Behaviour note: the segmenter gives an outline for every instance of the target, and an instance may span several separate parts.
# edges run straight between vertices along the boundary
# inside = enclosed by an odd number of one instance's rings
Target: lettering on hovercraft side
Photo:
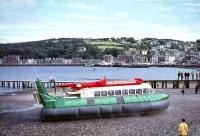
[[[107,81],[106,83],[107,85],[111,85],[124,84],[132,84],[137,82],[134,80],[123,80],[125,81],[122,80],[120,81]]]

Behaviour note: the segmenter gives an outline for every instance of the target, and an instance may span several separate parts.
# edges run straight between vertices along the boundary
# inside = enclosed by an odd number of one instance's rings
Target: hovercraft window
[[[129,89],[129,94],[135,94],[135,89]]]
[[[115,95],[121,95],[121,90],[115,90]]]
[[[154,91],[151,87],[150,89],[150,93],[154,93]]]
[[[142,94],[142,89],[136,89],[136,94]]]
[[[101,96],[107,96],[107,91],[102,91],[101,94]]]
[[[144,88],[143,91],[143,93],[149,93],[149,89],[148,88]]]
[[[109,96],[113,96],[114,95],[114,91],[113,90],[109,90],[108,93]]]
[[[123,89],[122,92],[123,95],[128,95],[128,89]]]
[[[100,92],[99,91],[95,91],[94,94],[95,97],[99,97],[100,96]]]

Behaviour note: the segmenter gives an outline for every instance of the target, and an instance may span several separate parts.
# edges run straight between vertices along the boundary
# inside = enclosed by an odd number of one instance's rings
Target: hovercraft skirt
[[[161,111],[169,107],[169,99],[165,99],[163,100],[147,102],[130,103],[126,103],[110,105],[96,105],[90,106],[76,107],[56,108],[43,108],[41,111],[41,113],[42,119],[49,120],[47,119],[60,118],[73,119],[85,117],[104,116],[118,115],[135,114],[147,114]]]

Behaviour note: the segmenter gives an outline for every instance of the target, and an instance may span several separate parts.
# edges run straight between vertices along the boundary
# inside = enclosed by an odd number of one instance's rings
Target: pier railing
[[[144,82],[148,83],[154,88],[160,89],[161,88],[170,88],[168,89],[182,88],[184,85],[186,89],[187,88],[196,88],[194,87],[198,84],[200,84],[200,80],[145,80]],[[34,89],[36,88],[35,83],[34,81],[1,81],[0,79],[0,86],[1,88],[5,88],[22,89]],[[45,81],[47,82],[43,82],[45,86],[45,87],[50,88],[55,88],[55,86],[60,85],[67,83],[73,83],[71,82],[53,82]]]

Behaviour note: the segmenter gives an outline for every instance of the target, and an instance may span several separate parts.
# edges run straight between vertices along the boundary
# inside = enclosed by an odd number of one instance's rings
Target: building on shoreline
[[[9,56],[4,56],[2,60],[2,64],[20,64],[21,60],[20,61],[20,56],[16,55],[7,55]]]

